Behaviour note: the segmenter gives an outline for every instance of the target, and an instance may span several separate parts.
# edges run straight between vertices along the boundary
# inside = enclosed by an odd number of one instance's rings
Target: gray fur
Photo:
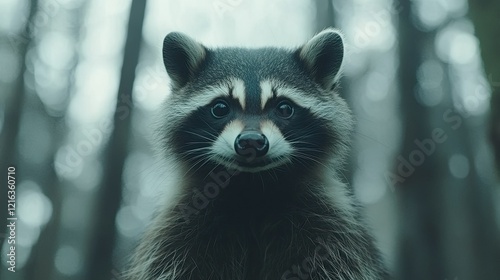
[[[331,29],[326,29],[315,36],[301,48],[299,53],[300,57],[306,64],[318,83],[325,89],[331,89],[340,77],[340,71],[344,54],[343,37],[339,31]]]
[[[143,280],[172,280],[205,279],[236,280],[361,279],[389,279],[377,248],[363,221],[357,204],[348,187],[340,181],[342,167],[348,153],[353,121],[348,107],[335,91],[343,55],[342,37],[334,29],[328,29],[315,37],[298,49],[290,50],[271,48],[254,49],[226,48],[210,50],[184,35],[177,33],[167,36],[166,41],[177,43],[165,45],[166,67],[173,80],[173,93],[165,103],[159,119],[157,133],[158,153],[176,163],[170,167],[178,173],[177,183],[164,187],[179,188],[176,202],[161,209],[138,247],[126,279]],[[318,122],[328,133],[322,136],[329,140],[319,158],[308,158],[307,150],[301,150],[301,146],[296,146],[293,163],[266,172],[246,173],[219,165],[202,172],[204,165],[210,158],[193,168],[178,147],[184,147],[173,135],[181,129],[186,119],[191,118],[196,110],[208,104],[216,97],[228,96],[234,80],[244,81],[246,98],[244,114],[255,118],[263,109],[260,97],[262,81],[269,83],[278,96],[286,97],[311,112],[311,126]],[[209,198],[209,202],[186,215],[185,209],[192,209],[197,202],[195,197],[208,190],[211,183],[216,183],[219,192]],[[184,58],[184,62],[172,59],[169,53],[172,47],[194,57]],[[301,141],[292,134],[282,138],[293,146]],[[220,205],[230,205],[231,211],[220,212]],[[234,198],[238,202],[224,201],[227,197]],[[303,167],[299,166],[303,158],[307,164]],[[302,129],[307,134],[307,125]]]
[[[173,88],[180,88],[193,79],[200,65],[203,61],[205,59],[206,51],[205,47],[189,37],[180,33],[172,32],[164,39],[164,62],[167,71],[172,81]]]

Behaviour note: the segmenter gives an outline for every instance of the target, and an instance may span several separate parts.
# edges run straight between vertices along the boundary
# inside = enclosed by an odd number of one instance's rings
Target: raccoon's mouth
[[[246,158],[241,157],[237,157],[235,161],[236,164],[243,167],[251,168],[255,168],[264,167],[267,165],[272,163],[273,162],[268,159],[264,158],[259,158],[250,160]]]
[[[219,164],[223,165],[229,169],[233,169],[244,172],[250,172],[254,173],[269,170],[278,167],[285,164],[289,160],[282,159],[278,159],[262,158],[254,159],[250,161],[245,158],[241,158],[237,157],[232,160],[220,157],[215,157],[214,160]]]

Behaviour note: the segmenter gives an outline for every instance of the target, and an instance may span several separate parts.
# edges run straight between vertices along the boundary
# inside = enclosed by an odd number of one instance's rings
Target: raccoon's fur
[[[348,151],[353,122],[349,109],[336,92],[344,51],[342,35],[336,30],[326,29],[297,49],[262,48],[258,49],[228,48],[210,49],[181,33],[170,33],[164,40],[164,62],[172,83],[172,94],[165,103],[158,131],[161,156],[173,162],[172,169],[181,175],[174,184],[163,187],[178,189],[175,201],[161,209],[138,248],[129,273],[129,279],[142,280],[219,279],[223,280],[362,279],[387,279],[388,275],[372,238],[363,222],[357,205],[349,189],[338,177]]]

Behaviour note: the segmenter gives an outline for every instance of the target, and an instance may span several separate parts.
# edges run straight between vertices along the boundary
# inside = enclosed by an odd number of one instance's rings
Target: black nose
[[[234,144],[235,150],[238,155],[243,156],[251,160],[254,157],[262,157],[268,152],[269,148],[269,144],[268,140],[265,135],[258,132],[248,131],[250,132],[243,132],[242,134],[238,135],[236,139]]]

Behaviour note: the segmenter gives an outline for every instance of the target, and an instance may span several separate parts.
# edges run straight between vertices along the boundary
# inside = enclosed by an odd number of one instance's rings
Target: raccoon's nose
[[[258,132],[248,131],[238,135],[236,139],[234,144],[235,150],[238,155],[243,156],[251,160],[252,160],[252,157],[262,157],[268,152],[269,148],[269,143],[267,138],[265,135]]]

